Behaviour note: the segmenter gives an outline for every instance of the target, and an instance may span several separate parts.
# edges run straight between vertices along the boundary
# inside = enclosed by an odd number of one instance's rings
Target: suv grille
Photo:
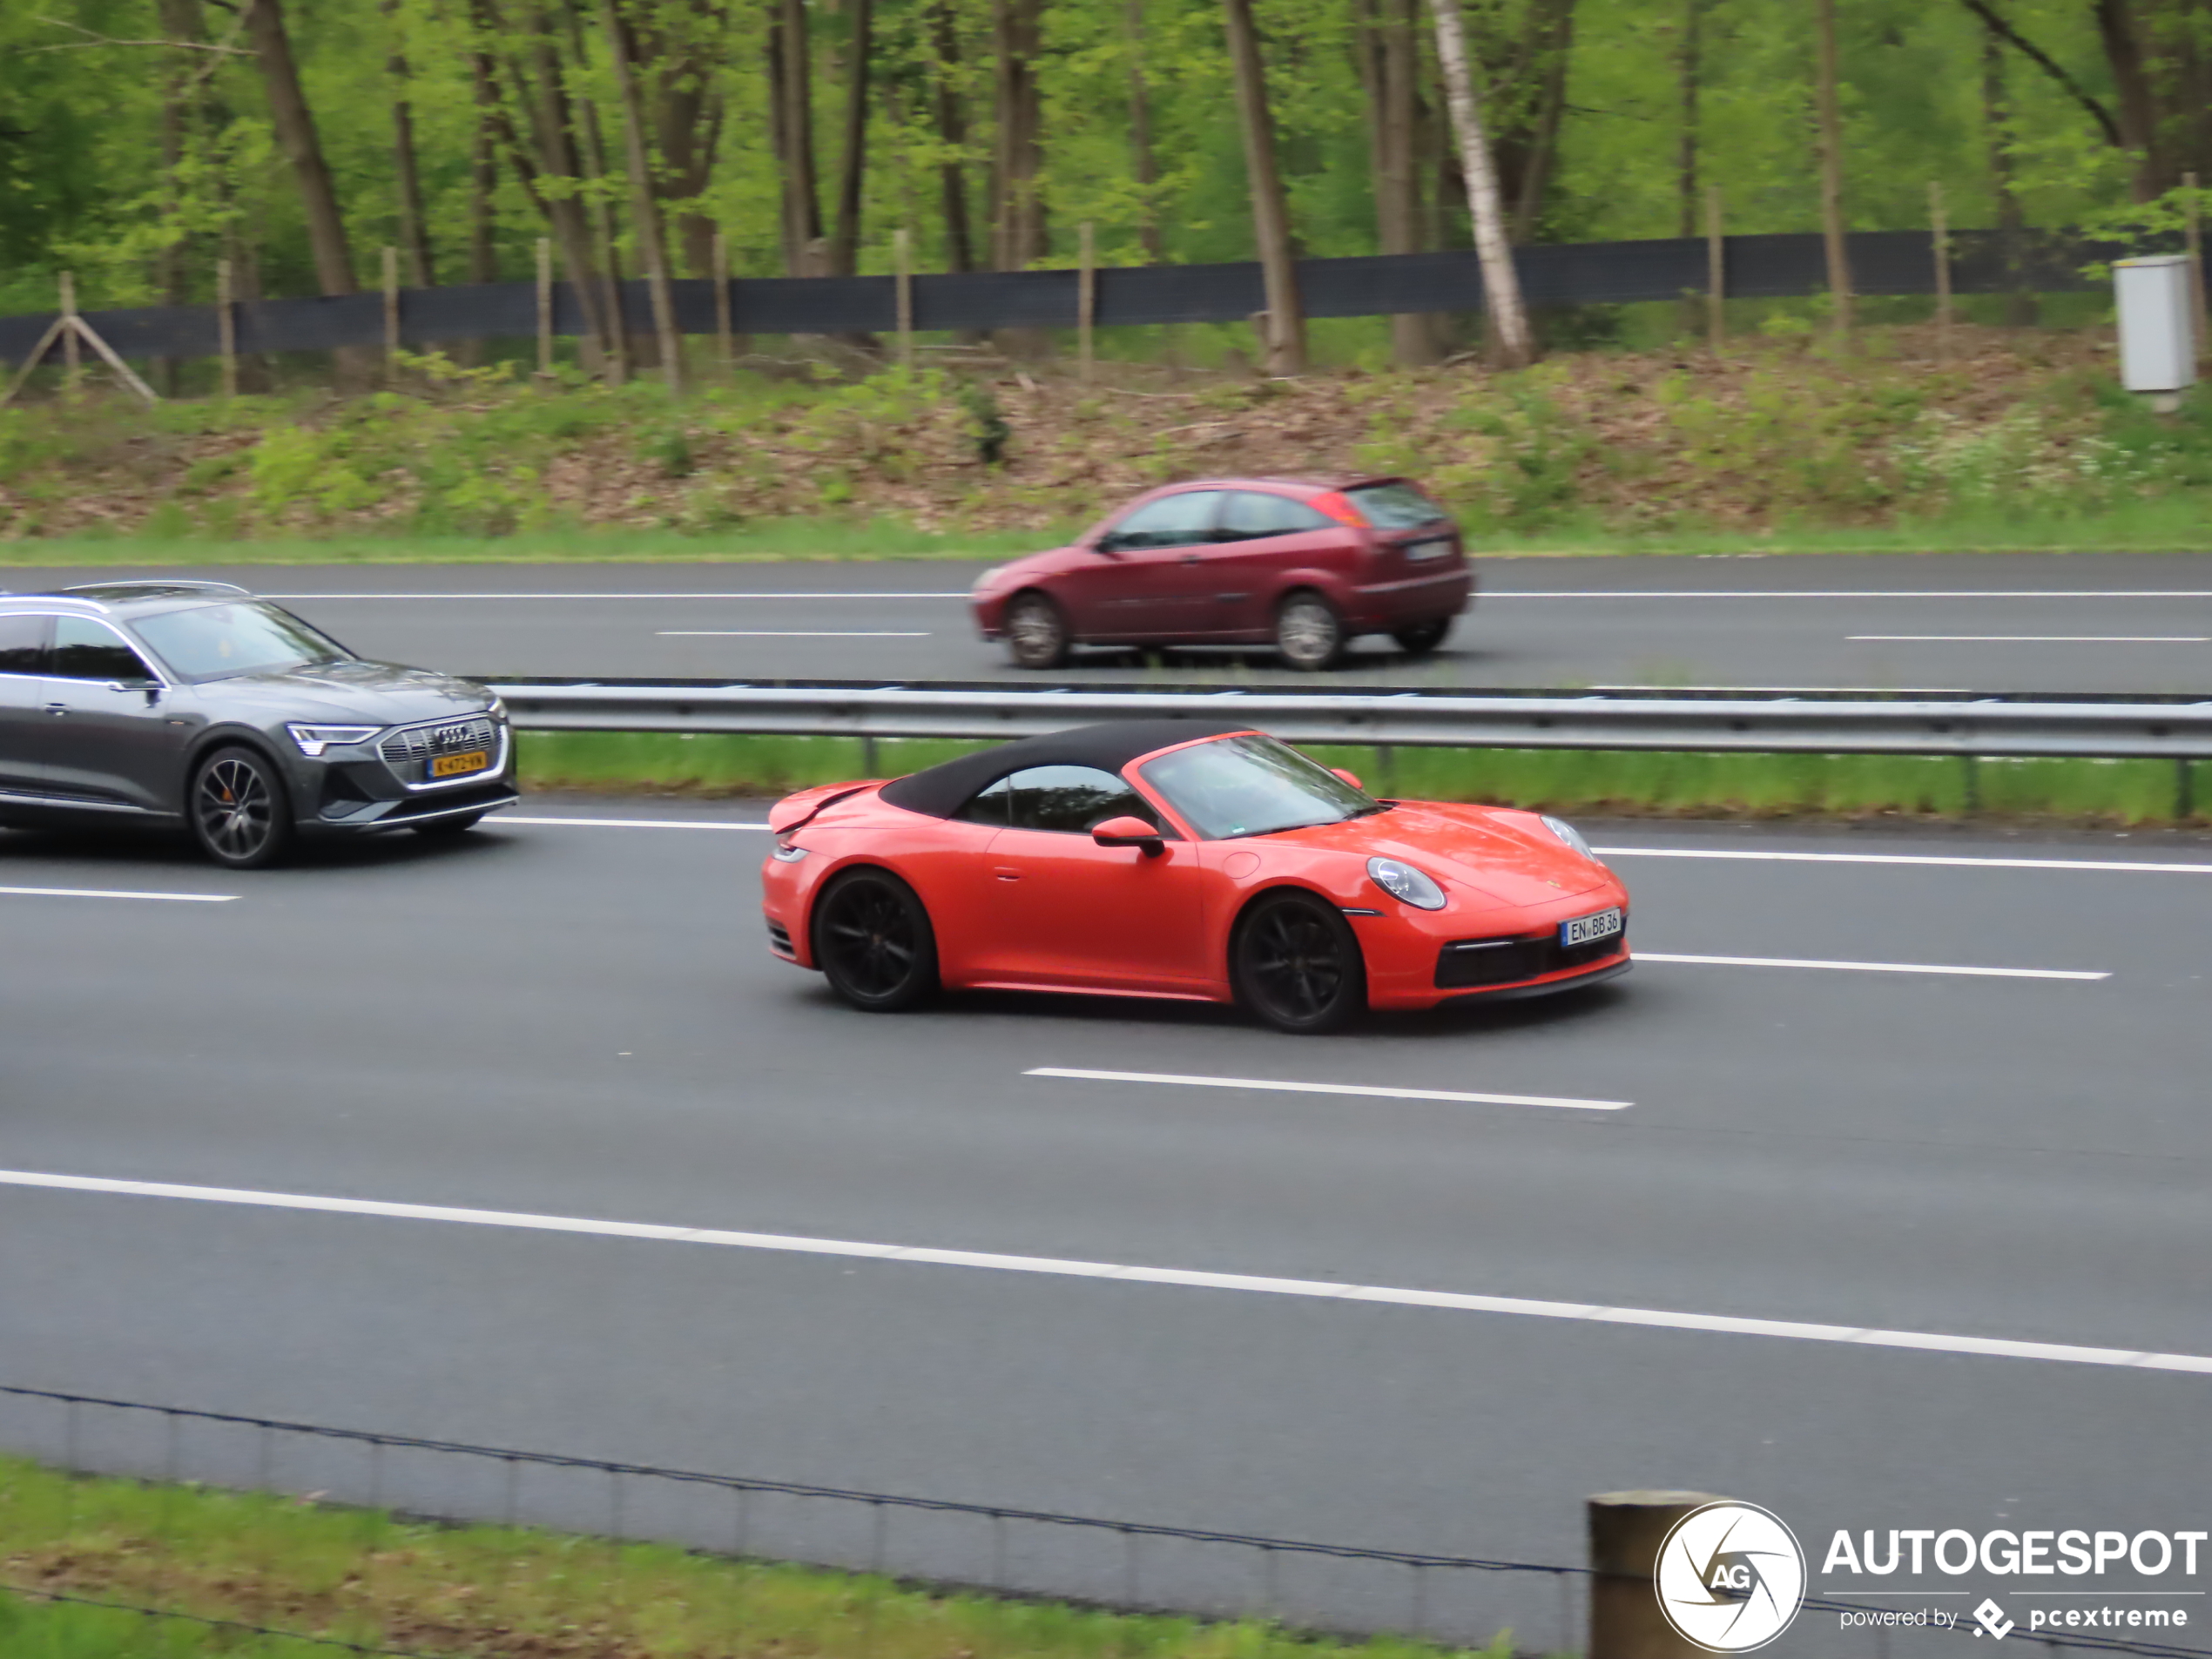
[[[379,744],[379,752],[385,763],[403,783],[415,786],[435,780],[428,772],[429,762],[440,756],[482,751],[496,766],[502,754],[501,724],[489,716],[482,714],[410,726],[390,733]],[[481,778],[481,772],[463,775]]]
[[[1567,949],[1560,945],[1556,928],[1548,933],[1520,938],[1460,941],[1446,945],[1440,952],[1434,981],[1437,988],[1461,988],[1514,983],[1601,961],[1627,948],[1626,932]]]

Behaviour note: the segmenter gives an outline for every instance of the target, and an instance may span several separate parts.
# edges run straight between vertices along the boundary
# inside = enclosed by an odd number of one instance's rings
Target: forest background
[[[1261,97],[1291,246],[1313,256],[1467,246],[1471,226],[1427,0],[0,0],[0,311],[46,311],[64,268],[84,306],[207,301],[224,261],[238,298],[373,288],[386,246],[409,286],[528,278],[545,237],[567,277],[675,273],[757,275],[885,273],[902,232],[923,271],[1073,266],[1084,225],[1103,265],[1243,260],[1268,252],[1238,102]],[[1730,233],[1818,228],[1827,138],[1838,222],[1856,230],[1925,227],[1936,185],[1954,225],[2170,233],[2212,157],[2212,4],[2206,0],[1467,0],[1463,11],[1509,233],[1521,244],[1697,234],[1716,190]],[[2009,296],[1966,302],[1961,338],[1932,345],[1923,300],[1862,306],[1874,333],[1827,347],[1828,299],[1736,307],[1751,355],[1691,361],[1681,347],[1703,327],[1694,307],[1595,307],[1538,320],[1552,347],[1608,347],[1609,362],[1557,357],[1529,378],[1462,372],[1424,390],[1422,364],[1480,354],[1471,319],[1344,320],[1317,328],[1317,358],[1372,377],[1277,395],[1247,385],[1181,391],[1217,405],[1209,467],[1244,458],[1440,471],[1454,504],[1501,523],[1675,524],[1685,513],[1851,523],[2024,502],[2104,510],[2212,479],[2212,433],[2148,424],[2106,393],[2097,296]],[[54,414],[0,422],[0,520],[10,536],[88,528],[381,521],[496,530],[545,511],[688,529],[819,509],[898,513],[917,523],[1042,523],[1177,465],[1183,450],[1033,376],[873,375],[810,365],[802,384],[715,387],[680,421],[570,372],[563,436],[513,412],[520,388],[439,360],[390,384],[423,407],[366,421],[334,402],[93,421]],[[425,462],[467,407],[509,423],[458,498]],[[1237,330],[1119,330],[1118,355],[1244,363]],[[854,422],[896,450],[882,476],[840,462],[785,477],[791,458],[836,456]],[[543,479],[567,458],[600,484],[545,508]],[[117,443],[152,437],[154,457],[113,478]],[[1833,10],[1832,103],[1824,98],[1818,18]],[[617,484],[587,451],[620,433]],[[1232,45],[1246,19],[1258,51],[1240,77]],[[654,341],[607,342],[648,368]],[[1748,493],[1714,489],[1716,473],[1760,478]]]

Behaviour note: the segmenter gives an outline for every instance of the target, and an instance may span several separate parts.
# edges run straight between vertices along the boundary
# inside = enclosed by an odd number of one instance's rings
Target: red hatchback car
[[[1406,651],[1423,654],[1440,644],[1475,586],[1455,523],[1407,479],[1373,478],[1211,480],[1174,485],[1143,496],[1066,547],[1022,558],[985,573],[971,597],[983,637],[1006,639],[1016,664],[1039,670],[1061,665],[1075,644],[1272,644],[1291,666],[1314,671],[1334,666],[1354,637],[1387,633]]]

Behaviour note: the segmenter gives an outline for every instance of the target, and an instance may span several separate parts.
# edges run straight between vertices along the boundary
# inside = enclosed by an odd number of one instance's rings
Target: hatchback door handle
[[[1203,563],[1202,556],[1190,554],[1183,556],[1180,562],[1186,565],[1194,565]]]

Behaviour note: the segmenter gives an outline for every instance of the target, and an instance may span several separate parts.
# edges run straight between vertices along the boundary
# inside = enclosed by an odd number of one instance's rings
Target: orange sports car
[[[785,798],[770,813],[775,845],[763,864],[765,916],[775,954],[823,974],[843,999],[865,1010],[903,1009],[943,988],[1039,990],[1234,1001],[1278,1030],[1322,1032],[1369,1008],[1421,1008],[1459,999],[1527,996],[1580,988],[1628,971],[1627,891],[1568,823],[1526,811],[1371,798],[1351,773],[1327,769],[1279,740],[1248,727],[1154,718],[1097,725],[1007,744],[895,779],[820,786]]]

